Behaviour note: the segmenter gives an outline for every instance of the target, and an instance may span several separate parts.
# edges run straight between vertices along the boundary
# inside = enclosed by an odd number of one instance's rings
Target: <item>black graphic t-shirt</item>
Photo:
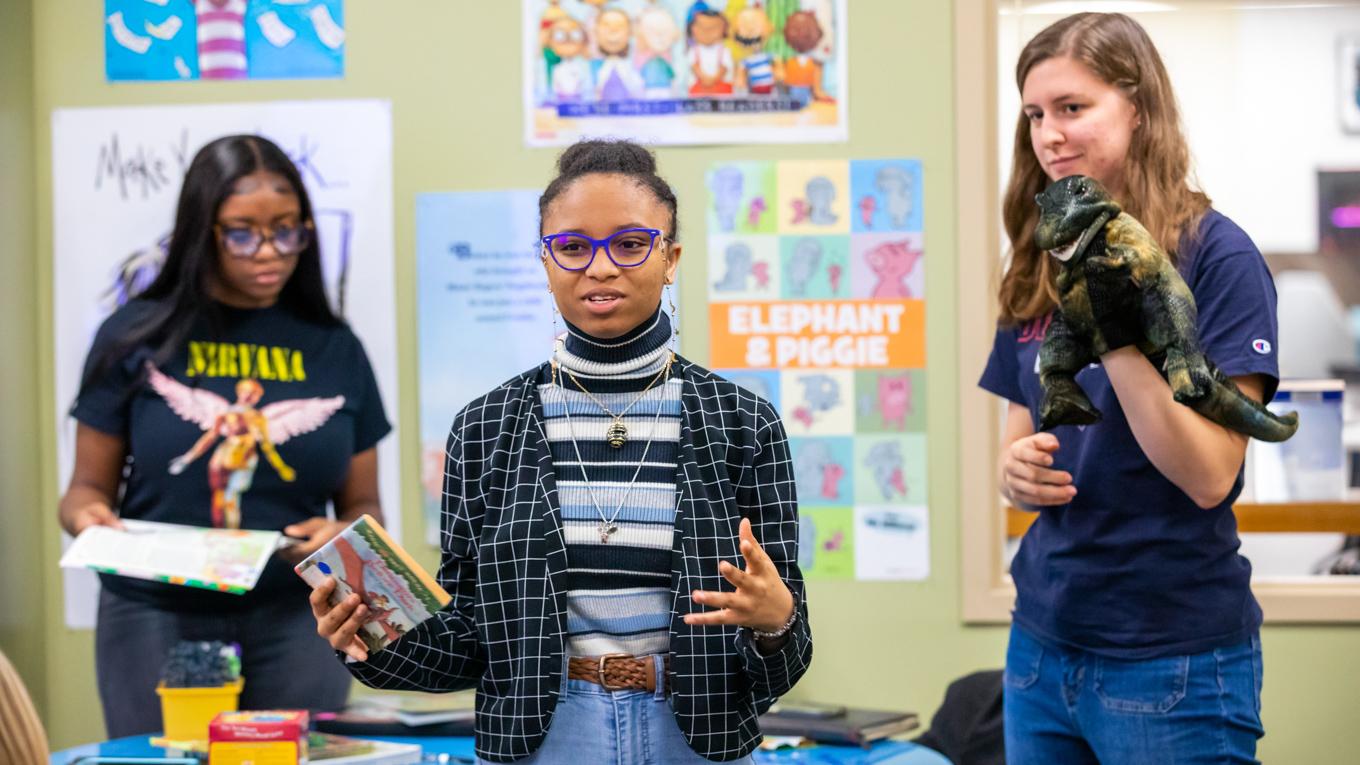
[[[118,512],[124,518],[202,526],[273,530],[325,513],[328,502],[343,486],[352,456],[375,446],[390,430],[370,364],[358,339],[347,326],[325,326],[305,321],[284,308],[242,309],[220,306],[225,320],[217,334],[204,322],[194,328],[185,346],[159,367],[150,364],[151,348],[140,348],[127,355],[79,396],[71,415],[88,426],[125,439],[131,459]],[[306,598],[307,587],[276,554],[251,594],[239,596],[101,574],[102,584],[118,594],[173,610],[236,610],[268,598]],[[98,330],[89,359],[93,359],[147,314],[148,304],[136,300],[111,315]]]

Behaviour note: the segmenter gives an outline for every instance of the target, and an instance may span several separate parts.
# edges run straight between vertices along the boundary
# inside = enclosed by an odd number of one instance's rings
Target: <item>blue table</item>
[[[755,761],[764,765],[949,765],[949,761],[933,750],[907,742],[883,741],[867,749],[839,746],[827,746],[771,752],[757,751]],[[147,736],[137,736],[66,749],[52,755],[49,765],[67,765],[78,756],[100,755],[114,757],[164,757],[165,750],[149,745]],[[467,758],[462,762],[475,762],[473,738],[467,737],[387,738],[382,736],[381,740],[417,744],[423,747],[427,761],[438,761],[437,755],[445,754],[451,757],[446,761],[452,765],[460,762],[459,758]]]

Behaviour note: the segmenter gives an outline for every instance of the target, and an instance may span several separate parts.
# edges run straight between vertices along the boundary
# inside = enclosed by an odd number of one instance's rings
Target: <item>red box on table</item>
[[[275,710],[271,711],[244,711],[220,713],[209,725],[210,756],[214,764],[231,765],[240,762],[306,762],[308,757],[309,712],[296,710]]]

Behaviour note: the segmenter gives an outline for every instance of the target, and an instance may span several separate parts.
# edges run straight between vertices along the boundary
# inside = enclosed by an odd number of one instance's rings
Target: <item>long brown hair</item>
[[[0,763],[7,765],[45,765],[49,759],[48,743],[42,726],[31,699],[19,675],[4,653],[0,650],[0,734]]]
[[[1016,85],[1021,90],[1032,67],[1047,59],[1066,56],[1085,65],[1099,78],[1122,91],[1133,104],[1141,121],[1132,138],[1124,165],[1125,186],[1119,200],[1125,211],[1139,220],[1174,260],[1184,233],[1196,231],[1211,199],[1191,185],[1190,157],[1171,83],[1157,50],[1141,25],[1126,15],[1114,13],[1081,13],[1059,20],[1036,35],[1022,50],[1016,68]],[[1029,118],[1023,112],[1017,120],[1011,173],[1003,203],[1003,223],[1012,248],[999,292],[1000,318],[1003,324],[1014,324],[1041,316],[1057,306],[1056,271],[1051,258],[1033,246],[1033,234],[1038,215],[1033,197],[1050,183],[1032,148]]]

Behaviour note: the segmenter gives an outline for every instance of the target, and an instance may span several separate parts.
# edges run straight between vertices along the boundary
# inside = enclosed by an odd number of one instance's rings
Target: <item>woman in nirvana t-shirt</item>
[[[307,586],[289,569],[364,512],[379,518],[376,444],[390,429],[370,366],[360,342],[327,303],[311,204],[296,168],[277,146],[258,136],[229,136],[200,149],[186,173],[165,264],[153,284],[105,320],[94,339],[72,415],[78,420],[74,475],[59,508],[61,525],[71,535],[97,524],[119,527],[123,518],[226,528],[279,530],[303,540],[273,556],[253,591],[240,596],[103,574],[96,637],[96,666],[108,736],[119,737],[163,730],[156,687],[167,652],[180,640],[218,640],[241,645],[243,678],[242,708],[342,708],[351,682],[311,620]],[[337,520],[327,520],[327,503],[333,503]]]

